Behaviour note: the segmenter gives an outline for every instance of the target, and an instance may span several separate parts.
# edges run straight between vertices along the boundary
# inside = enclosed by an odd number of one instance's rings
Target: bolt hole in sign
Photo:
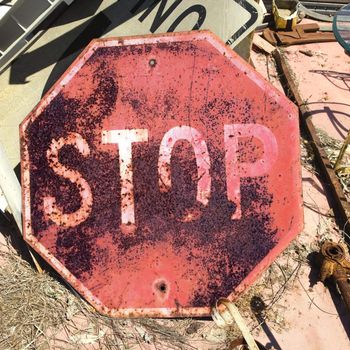
[[[21,136],[24,231],[24,239],[100,312],[117,317],[144,317],[201,316],[210,314],[210,306],[221,296],[235,297],[254,281],[258,276],[302,229],[302,213],[298,118],[297,108],[212,33],[204,31],[117,39],[99,39],[91,43],[22,123],[20,127]]]

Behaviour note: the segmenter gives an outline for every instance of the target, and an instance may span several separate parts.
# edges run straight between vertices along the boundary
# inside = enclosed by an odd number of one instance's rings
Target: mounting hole
[[[171,283],[165,278],[159,278],[155,280],[154,281],[152,285],[152,293],[157,301],[163,302],[166,301],[169,297],[171,289]]]
[[[333,256],[340,256],[342,252],[341,251],[338,247],[332,247],[329,249],[329,253]]]
[[[167,288],[166,284],[163,282],[159,284],[158,288],[160,292],[164,293],[166,292]]]
[[[157,280],[154,285],[155,291],[161,295],[166,295],[169,291],[169,287],[166,281],[162,280]]]
[[[156,66],[157,62],[155,59],[150,59],[149,62],[149,66],[153,68],[154,67]]]

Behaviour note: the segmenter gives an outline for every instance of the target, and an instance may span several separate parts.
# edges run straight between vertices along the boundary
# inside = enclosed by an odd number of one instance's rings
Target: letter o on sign
[[[23,208],[23,228],[25,240],[100,312],[116,317],[171,316],[202,316],[210,314],[210,307],[220,297],[234,297],[251,283],[302,229],[302,213],[298,118],[296,107],[210,32],[198,32],[120,39],[94,40],[21,124]]]

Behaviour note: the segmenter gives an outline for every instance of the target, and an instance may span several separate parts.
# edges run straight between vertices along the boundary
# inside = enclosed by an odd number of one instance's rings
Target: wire
[[[308,292],[301,282],[299,276],[297,276],[299,283],[306,294],[311,303],[318,309],[322,312],[326,314],[334,316],[338,316],[338,317],[343,315],[344,314],[333,313],[323,310],[322,308],[318,306],[310,296]]]

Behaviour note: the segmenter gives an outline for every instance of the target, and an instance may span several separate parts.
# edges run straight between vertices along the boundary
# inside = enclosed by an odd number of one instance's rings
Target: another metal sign
[[[0,17],[0,72],[13,60],[29,46],[39,35],[39,33],[43,31],[39,26],[52,15],[54,11],[58,12],[63,10],[63,8],[68,6],[75,0],[38,0],[30,2],[21,0],[16,0],[11,8],[7,11],[5,15]],[[0,7],[6,3],[6,1],[0,3]]]
[[[258,26],[262,22],[263,16],[261,8],[258,3],[253,0],[221,0],[220,3],[210,0],[203,0],[199,1],[193,0],[138,0],[137,2],[131,3],[129,11],[134,16],[113,31],[113,35],[141,35],[155,33],[175,32],[204,29],[210,30],[217,35],[230,46],[234,47]]]
[[[344,48],[349,54],[350,52],[350,4],[348,4],[341,8],[336,14],[333,21],[333,31],[335,36],[337,40]]]
[[[301,230],[303,224],[300,175],[298,113],[294,105],[210,32],[196,32],[129,38],[96,40],[92,42],[23,122],[21,128],[24,238],[39,253],[100,312],[113,316],[198,316],[210,314],[210,307],[220,295],[232,298],[253,282],[259,275]]]

